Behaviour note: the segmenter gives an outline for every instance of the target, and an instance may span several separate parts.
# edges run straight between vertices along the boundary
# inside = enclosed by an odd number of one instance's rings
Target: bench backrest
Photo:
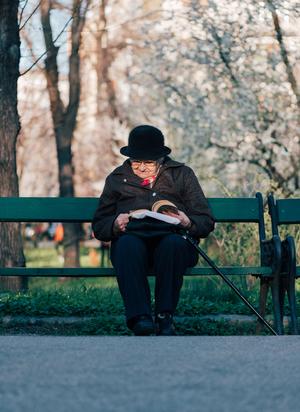
[[[300,223],[300,198],[286,199],[274,199],[274,197],[271,193],[268,197],[268,201],[269,211],[272,221],[272,232],[274,235],[278,235],[278,226],[284,224],[294,224]]]
[[[92,219],[98,204],[98,198],[44,198],[24,197],[20,198],[6,197],[0,198],[0,221],[31,222],[90,222]],[[209,198],[208,201],[217,222],[259,222],[263,218],[259,197],[253,198]]]
[[[292,199],[280,199],[276,200],[277,218],[278,223],[279,225],[284,224],[289,224],[300,223],[300,199],[294,199],[296,198]]]
[[[18,198],[8,197],[0,197],[0,221],[27,222],[91,222],[98,204],[98,198],[46,198],[22,197]],[[263,214],[263,201],[261,193],[257,193],[255,198],[209,198],[208,201],[217,222],[258,222],[260,239],[265,239],[265,230]]]
[[[91,222],[99,202],[98,198],[8,198],[0,197],[0,222]],[[208,198],[209,205],[217,222],[248,222],[258,224],[259,231],[261,260],[263,256],[263,249],[261,240],[265,240],[265,230],[263,212],[263,199],[261,194],[257,193],[255,198]],[[32,276],[59,276],[71,275],[78,276],[83,272],[79,268],[73,269],[68,268],[65,272],[61,269],[54,268],[51,273],[51,269],[46,269],[30,268],[30,272]],[[237,273],[242,274],[256,273],[270,275],[271,271],[269,267],[257,268],[239,269]],[[84,271],[95,276],[99,276],[99,267],[95,270],[90,268]],[[10,274],[10,268],[0,268],[0,272],[5,276]],[[103,275],[106,275],[109,269],[102,267]],[[199,270],[190,269],[192,274],[198,274]],[[28,272],[29,268],[23,269],[24,275]],[[204,273],[208,273],[205,267]],[[18,271],[18,275],[22,272]]]

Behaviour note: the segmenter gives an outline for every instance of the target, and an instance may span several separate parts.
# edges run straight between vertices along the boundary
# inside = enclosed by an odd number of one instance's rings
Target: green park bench
[[[282,262],[280,274],[279,294],[280,304],[280,315],[282,321],[284,314],[284,304],[285,294],[287,293],[289,302],[291,321],[292,334],[298,334],[299,328],[298,330],[297,314],[295,288],[295,280],[300,277],[300,265],[297,266],[295,240],[289,233],[281,243],[282,247]],[[275,199],[271,193],[268,198],[269,213],[271,217],[272,225],[272,231],[273,235],[278,236],[282,225],[300,224],[300,198],[288,199]]]
[[[252,276],[259,277],[261,282],[260,307],[263,308],[265,304],[264,299],[266,298],[265,285],[271,286],[274,317],[274,326],[278,334],[283,334],[280,306],[279,293],[281,262],[281,249],[279,236],[275,235],[270,239],[266,240],[263,210],[263,199],[261,194],[257,193],[256,197],[250,198],[209,198],[208,201],[217,222],[230,222],[235,223],[244,222],[258,225],[259,239],[258,249],[260,253],[260,265],[254,266],[226,266],[220,267],[225,275]],[[0,199],[0,222],[91,222],[98,203],[98,198],[4,198]],[[7,267],[0,267],[0,276],[63,277],[100,277],[115,276],[114,269],[106,267],[55,268]],[[200,276],[216,275],[212,267],[198,266],[188,269],[185,275]]]

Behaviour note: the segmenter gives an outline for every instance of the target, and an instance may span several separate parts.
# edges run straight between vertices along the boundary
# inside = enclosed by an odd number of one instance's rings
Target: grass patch
[[[132,336],[133,334],[126,326],[124,321],[121,319],[104,318],[106,317],[86,321],[75,325],[69,324],[65,325],[57,324],[47,325],[43,324],[27,325],[10,324],[9,326],[0,325],[0,334],[29,334],[67,336],[98,335],[115,335]],[[254,335],[255,333],[255,324],[251,323],[233,323],[226,321],[202,320],[195,318],[179,322],[175,320],[176,332],[178,336],[195,336],[202,335],[209,336]],[[270,334],[264,331],[262,334]]]
[[[57,278],[29,278],[29,290],[25,293],[0,293],[0,315],[46,316],[92,316],[93,320],[88,320],[79,324],[41,325],[37,324],[33,325],[22,326],[12,323],[8,326],[0,326],[0,333],[29,333],[71,335],[130,335],[124,320],[124,307],[117,284],[116,278],[73,278],[63,281]],[[218,277],[196,277],[186,276],[184,281],[177,310],[175,315],[183,318],[188,316],[190,320],[178,322],[177,329],[179,335],[246,335],[255,333],[253,324],[232,323],[225,321],[200,320],[199,317],[211,314],[243,314],[248,315],[252,313],[230,288]],[[27,266],[38,267],[53,267],[62,266],[58,253],[54,248],[45,249],[26,249]],[[231,279],[257,309],[259,293],[259,280],[253,278],[235,277]],[[81,248],[81,266],[91,266],[89,248]],[[154,296],[155,279],[150,276],[149,281],[152,297]],[[272,314],[271,296],[269,296],[266,313]],[[297,293],[297,300],[300,301],[300,289],[298,280]],[[286,302],[285,314],[288,314],[288,306]],[[154,302],[152,298],[152,308],[154,311]]]
[[[90,316],[123,315],[124,311],[122,299],[115,278],[107,279],[89,279],[71,280],[61,283],[56,279],[41,279],[33,284],[27,293],[1,293],[0,298],[0,315],[54,316]],[[223,313],[228,314],[251,314],[251,312],[227,286],[221,284],[221,278],[219,284],[212,283],[210,278],[195,279],[186,277],[182,289],[176,315],[183,316],[192,316]],[[258,291],[256,287],[246,294],[251,303],[256,307],[258,300]],[[152,308],[154,311],[154,278],[148,278],[152,295]],[[267,308],[267,313],[272,314],[271,300],[269,296]],[[45,287],[40,286],[45,282]]]
[[[26,260],[26,265],[29,267],[63,267],[63,261],[62,254],[63,252],[61,246],[58,251],[54,247],[33,248],[35,247],[26,248],[24,252]],[[84,267],[93,267],[95,266],[94,262],[100,262],[100,254],[99,249],[85,247],[81,245],[80,250],[80,265]],[[111,264],[106,255],[105,257],[104,263],[106,267],[111,267]]]

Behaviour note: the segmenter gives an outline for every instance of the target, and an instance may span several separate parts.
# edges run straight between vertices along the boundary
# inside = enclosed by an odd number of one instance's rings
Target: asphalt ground
[[[214,411],[218,412],[277,411],[298,411],[300,403],[300,336],[186,336],[164,337],[98,336],[18,336],[0,336],[0,412],[60,412],[64,411],[73,412],[114,412],[119,411],[138,412],[175,412]]]

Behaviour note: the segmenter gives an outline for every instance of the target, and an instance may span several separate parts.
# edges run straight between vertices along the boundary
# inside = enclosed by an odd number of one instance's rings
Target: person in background
[[[129,158],[107,177],[92,223],[93,235],[101,241],[111,241],[111,260],[116,272],[119,289],[124,302],[127,326],[136,335],[176,335],[173,318],[178,302],[183,281],[183,276],[187,268],[195,266],[198,260],[197,250],[177,233],[171,233],[159,238],[144,239],[126,231],[130,216],[130,211],[138,209],[151,209],[153,204],[159,200],[167,200],[177,207],[178,212],[167,212],[180,220],[180,226],[198,241],[206,237],[214,228],[214,219],[201,187],[192,169],[188,166],[170,158],[171,149],[164,145],[164,136],[160,130],[151,125],[139,125],[129,133],[128,145],[120,149],[121,154]],[[154,323],[151,311],[151,295],[147,276],[152,268],[155,274],[155,304]]]
[[[62,223],[57,223],[56,227],[55,228],[54,237],[53,239],[58,256],[60,261],[61,261],[62,264],[64,260],[63,249],[64,230],[63,225]]]

